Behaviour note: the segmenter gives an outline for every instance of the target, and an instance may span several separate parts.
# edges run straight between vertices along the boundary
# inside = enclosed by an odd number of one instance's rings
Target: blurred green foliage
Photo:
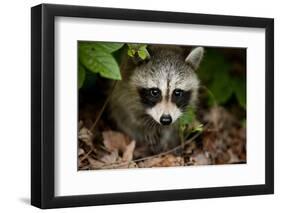
[[[196,112],[194,107],[188,106],[186,109],[186,110],[181,116],[179,119],[179,134],[181,142],[182,143],[184,143],[185,140],[189,138],[187,137],[192,133],[202,132],[204,130],[204,126],[196,119]]]
[[[190,125],[194,120],[196,116],[195,111],[196,110],[192,107],[188,106],[186,110],[183,114],[179,119],[179,124],[181,129],[184,130],[186,125]]]
[[[218,104],[222,105],[226,103],[230,100],[233,95],[235,96],[240,106],[246,109],[246,78],[245,73],[232,74],[231,70],[233,70],[233,64],[227,59],[223,53],[213,48],[207,48],[202,62],[200,66],[198,71],[199,79],[201,80],[201,84],[205,86],[210,90]]]

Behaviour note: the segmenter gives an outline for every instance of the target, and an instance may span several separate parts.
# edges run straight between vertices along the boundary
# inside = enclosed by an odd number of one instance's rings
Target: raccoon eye
[[[160,93],[160,90],[156,88],[152,88],[151,90],[150,88],[150,92],[151,96],[155,97],[159,97]]]
[[[177,97],[181,97],[183,94],[183,90],[179,89],[175,89],[174,91],[174,95]]]

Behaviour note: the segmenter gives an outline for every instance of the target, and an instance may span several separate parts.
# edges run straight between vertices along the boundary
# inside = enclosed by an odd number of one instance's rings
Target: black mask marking
[[[161,102],[162,98],[161,91],[157,88],[139,88],[138,91],[141,99],[141,103],[143,103],[145,107],[152,107],[156,105],[157,103]]]
[[[185,110],[187,105],[188,105],[191,97],[191,93],[190,89],[189,91],[179,90],[181,89],[175,89],[173,92],[171,101],[177,105],[181,110]]]

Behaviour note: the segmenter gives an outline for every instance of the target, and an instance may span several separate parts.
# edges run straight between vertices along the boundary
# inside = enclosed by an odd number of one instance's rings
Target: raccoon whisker
[[[152,119],[150,117],[146,117],[144,123],[145,121],[146,127],[149,127],[149,129],[153,128],[157,126],[157,122],[156,122]]]
[[[145,122],[146,128],[149,127],[147,128],[152,128],[153,126],[153,121],[151,119],[147,119]]]

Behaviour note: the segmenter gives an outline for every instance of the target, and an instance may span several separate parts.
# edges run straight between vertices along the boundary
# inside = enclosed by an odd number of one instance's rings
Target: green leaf
[[[137,53],[139,57],[143,60],[145,60],[145,59],[150,57],[150,55],[146,48],[148,46],[145,44],[127,44],[128,46],[128,55],[131,57],[135,57],[136,52]]]
[[[138,50],[139,50],[141,46],[145,46],[145,47],[148,45],[140,44],[127,44],[129,48],[129,49],[133,49],[137,51]]]
[[[187,107],[186,111],[183,113],[179,120],[180,122],[180,127],[183,128],[187,125],[191,124],[194,120],[196,115],[195,116],[195,111],[193,107]]]
[[[95,50],[88,46],[80,46],[79,51],[79,58],[81,62],[86,68],[95,73],[98,73],[103,77],[116,80],[121,80],[121,76],[120,71],[118,64],[113,56],[109,53],[103,51]]]
[[[143,60],[145,60],[145,59],[150,57],[150,55],[146,48],[146,45],[144,45],[140,47],[138,51],[138,53],[139,57]]]
[[[143,60],[145,60],[147,56],[145,51],[141,50],[138,51],[138,56]]]
[[[130,57],[134,57],[135,54],[135,50],[131,49],[128,49],[128,54]]]
[[[121,43],[116,43],[100,42],[95,42],[91,44],[92,48],[94,48],[96,50],[103,51],[109,53],[115,52],[116,51],[120,49],[125,44]]]
[[[84,68],[81,64],[79,64],[78,73],[78,85],[79,89],[82,87],[85,80],[86,72]]]
[[[204,128],[203,124],[200,124],[194,128],[193,131],[194,132],[202,132]]]

